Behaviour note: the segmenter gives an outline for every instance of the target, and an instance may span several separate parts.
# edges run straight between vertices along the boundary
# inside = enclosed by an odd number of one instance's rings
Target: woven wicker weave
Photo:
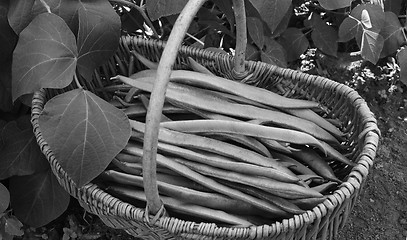
[[[260,62],[246,61],[247,75],[251,76],[246,83],[259,86],[292,98],[303,98],[319,102],[328,109],[330,118],[338,118],[342,123],[346,133],[350,134],[349,141],[345,143],[349,150],[348,158],[358,164],[352,169],[347,168],[341,164],[333,165],[335,173],[346,180],[328,199],[311,210],[280,222],[274,222],[267,225],[244,228],[220,227],[212,223],[199,223],[168,217],[161,217],[154,224],[149,224],[144,217],[145,209],[137,208],[110,195],[91,182],[81,188],[77,188],[66,173],[60,166],[52,151],[42,136],[38,123],[38,118],[46,102],[53,93],[49,91],[43,90],[36,92],[33,99],[32,116],[32,122],[38,143],[46,156],[59,182],[69,194],[76,198],[86,210],[99,216],[107,226],[124,229],[132,235],[145,239],[332,239],[344,225],[358,197],[375,158],[380,132],[376,124],[376,120],[364,101],[357,92],[348,87],[325,78],[274,66]],[[136,50],[146,57],[154,61],[158,61],[162,53],[165,43],[160,41],[127,36],[122,38],[119,50],[109,63],[96,71],[94,75],[92,84],[87,85],[88,89],[95,89],[109,84],[109,78],[118,74],[125,75],[145,68],[140,62],[134,61],[134,69],[130,67],[131,50]],[[174,69],[187,69],[188,55],[220,77],[232,78],[231,70],[233,63],[232,58],[228,55],[184,46],[180,48]],[[107,98],[113,97],[105,93],[96,92],[98,95]]]

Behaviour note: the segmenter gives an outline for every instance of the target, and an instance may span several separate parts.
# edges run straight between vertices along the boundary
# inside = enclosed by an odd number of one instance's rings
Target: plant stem
[[[152,214],[157,214],[162,207],[162,203],[159,197],[156,178],[156,162],[158,139],[159,126],[167,87],[172,69],[184,36],[197,12],[206,0],[189,0],[178,17],[175,23],[161,57],[157,71],[156,79],[150,99],[150,105],[149,105],[146,117],[146,125],[143,148],[143,169],[144,189],[148,200],[146,210],[150,210]]]
[[[44,6],[48,13],[51,13],[50,7],[44,0],[40,0],[41,4]]]
[[[156,38],[159,38],[159,36],[156,30],[148,16],[146,15],[145,10],[144,8],[137,5],[131,2],[124,0],[108,0],[111,2],[117,3],[119,4],[126,5],[135,9],[140,12],[140,13],[146,22],[148,26],[152,29],[153,33]]]
[[[247,38],[246,17],[244,0],[233,0],[233,6],[235,15],[236,23],[236,46],[234,60],[234,72],[238,74],[242,74],[245,70],[245,54],[247,42]]]
[[[74,80],[78,88],[83,88],[79,81],[78,76],[77,78],[77,73],[75,72],[74,76]]]

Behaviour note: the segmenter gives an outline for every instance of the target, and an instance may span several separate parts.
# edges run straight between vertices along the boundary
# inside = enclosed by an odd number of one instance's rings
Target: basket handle
[[[147,112],[146,118],[145,133],[143,143],[143,175],[144,189],[146,196],[147,203],[145,212],[147,221],[150,221],[148,217],[150,213],[155,215],[153,222],[166,213],[162,202],[159,196],[157,183],[156,168],[156,163],[159,127],[160,123],[162,110],[164,103],[165,95],[173,65],[174,64],[183,39],[194,17],[200,8],[207,0],[189,0],[178,17],[171,32],[168,40],[161,56],[153,89],[151,94],[150,103]],[[234,59],[235,66],[233,71],[234,75],[240,76],[245,73],[245,53],[247,40],[246,27],[246,22],[244,0],[233,0],[234,9],[237,29],[237,34],[236,53]]]
[[[159,196],[158,192],[156,170],[156,162],[158,139],[158,134],[161,115],[165,97],[165,93],[167,88],[171,71],[183,39],[195,15],[206,0],[189,0],[178,17],[171,32],[159,62],[157,73],[152,93],[151,94],[150,103],[147,111],[145,131],[143,146],[143,175],[144,189],[147,201],[146,210],[147,221],[149,213],[156,215],[165,214],[162,202]],[[157,216],[153,219],[157,219],[161,216]]]

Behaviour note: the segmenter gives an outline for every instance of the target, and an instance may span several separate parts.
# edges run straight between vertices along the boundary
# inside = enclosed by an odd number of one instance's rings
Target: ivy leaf
[[[407,87],[407,48],[405,47],[403,47],[399,52],[398,50],[397,56],[397,60],[399,64],[400,68],[400,81],[406,85]]]
[[[70,84],[75,71],[77,52],[75,37],[66,24],[63,19],[52,13],[44,13],[37,16],[21,33],[13,56],[12,73],[13,78],[12,85],[12,90],[13,102],[22,95],[35,92],[41,88],[64,88]]]
[[[250,0],[250,1],[255,8],[256,8],[260,15],[263,21],[265,21],[272,32],[274,32],[279,24],[282,20],[289,9],[292,2],[292,0]]]
[[[55,219],[63,213],[67,209],[70,199],[69,195],[59,184],[50,167],[47,170],[39,172],[32,175],[17,177],[17,176],[10,178],[10,186],[9,186],[11,198],[11,206],[13,209],[15,216],[24,223],[32,227],[39,227],[44,225]]]
[[[312,30],[311,37],[316,47],[326,54],[333,56],[337,56],[337,52],[338,46],[337,42],[338,38],[338,34],[332,27],[327,25],[318,15],[314,14],[312,14],[310,23],[312,28]]]
[[[12,215],[13,216],[6,216],[5,219],[5,232],[13,236],[20,236],[24,235],[24,231],[22,229],[23,225],[16,217]]]
[[[10,4],[8,14],[8,20],[10,25],[13,29],[16,34],[19,34],[31,21],[33,17],[31,11],[35,0],[12,0],[14,1],[10,1]]]
[[[264,49],[261,53],[261,60],[264,62],[282,67],[286,67],[287,65],[286,58],[286,54],[284,48],[276,41],[270,38],[265,39],[265,44]]]
[[[361,54],[364,59],[369,61],[374,64],[376,64],[379,59],[384,43],[384,40],[382,36],[378,33],[365,29],[362,34],[361,40],[357,42],[360,47],[361,51]]]
[[[74,182],[80,187],[89,182],[101,173],[111,161],[126,145],[131,133],[131,130],[128,118],[123,112],[92,93],[81,89],[76,89],[57,96],[47,102],[39,119],[39,124],[44,138],[50,146],[63,169],[67,172]]]
[[[263,21],[258,18],[252,17],[248,17],[247,20],[247,24],[248,32],[250,36],[256,45],[260,48],[262,48],[264,44],[264,34]]]
[[[0,214],[4,212],[8,207],[10,203],[10,195],[8,190],[1,182],[0,184]]]
[[[34,172],[43,170],[48,167],[48,163],[41,151],[36,141],[30,121],[30,115],[21,117],[15,121],[8,122],[5,127],[1,130],[0,139],[2,143],[0,150],[1,161],[0,168],[0,179],[4,179],[16,175],[20,176],[33,174]]]
[[[176,14],[180,13],[188,1],[189,0],[149,0],[147,1],[146,2],[146,9],[148,14],[152,21],[154,21],[162,17]]]
[[[324,9],[329,10],[334,10],[351,6],[352,0],[318,0],[319,3]]]
[[[118,15],[107,0],[98,0],[96,1],[82,2],[81,6],[78,10],[79,22],[79,27],[77,40],[79,57],[78,58],[78,71],[84,78],[90,81],[95,68],[101,65],[111,57],[117,49],[118,47],[120,35],[120,27],[121,29],[120,19]]]
[[[10,56],[11,56],[17,41],[17,36],[9,25],[7,15],[9,6],[8,1],[0,1],[0,55],[0,64],[2,64],[8,61],[10,61]]]
[[[384,44],[383,49],[381,53],[381,57],[387,56],[394,53],[398,50],[400,46],[405,45],[406,41],[403,34],[403,28],[399,20],[398,19],[397,15],[392,12],[385,12],[385,25],[380,33],[383,36],[384,40]]]
[[[288,62],[293,61],[299,58],[301,54],[302,54],[307,50],[309,46],[309,42],[305,35],[304,35],[300,29],[296,28],[287,28],[282,34],[278,40],[278,41],[284,48],[287,54],[287,58],[286,59]]]

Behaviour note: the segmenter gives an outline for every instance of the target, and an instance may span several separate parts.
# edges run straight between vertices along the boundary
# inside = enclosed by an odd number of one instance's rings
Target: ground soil
[[[374,166],[369,174],[366,184],[344,228],[336,239],[343,240],[366,240],[371,239],[402,240],[407,239],[407,88],[400,83],[397,84],[398,88],[391,93],[387,91],[390,85],[386,79],[379,80],[371,80],[362,85],[355,87],[365,99],[372,111],[376,116],[382,136]],[[98,218],[85,212],[73,198],[69,207],[63,215],[43,228],[35,229],[26,229],[23,239],[131,239],[135,239],[121,230],[108,229]],[[340,70],[329,67],[322,72],[338,82],[346,82],[354,75],[355,69]],[[376,71],[376,76],[381,75],[380,71]]]

